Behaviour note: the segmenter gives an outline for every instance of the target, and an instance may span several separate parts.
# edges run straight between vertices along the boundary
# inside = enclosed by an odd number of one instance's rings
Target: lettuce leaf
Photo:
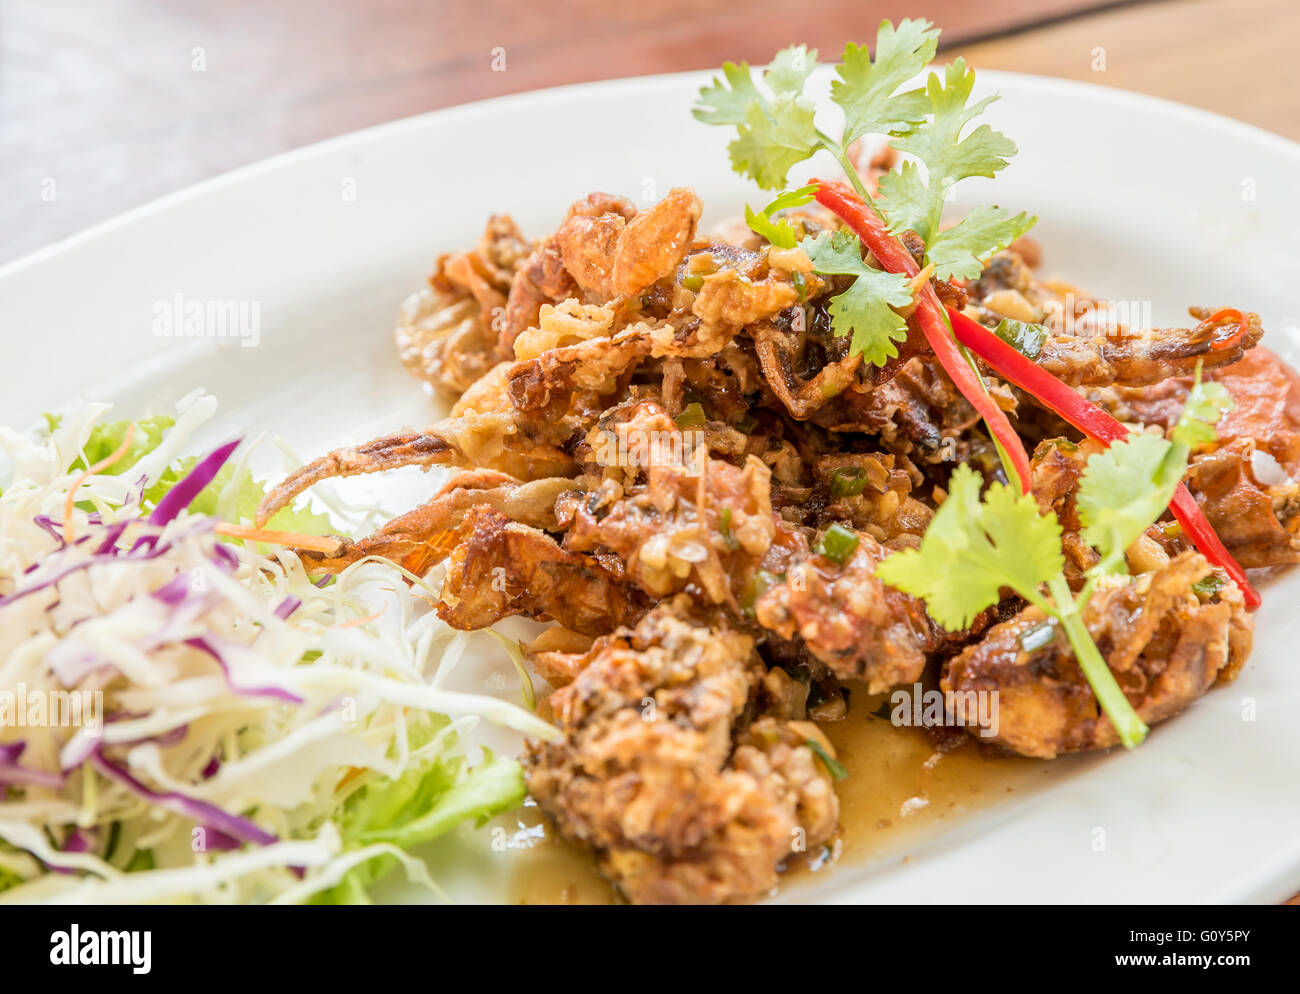
[[[306,534],[329,534],[337,531],[326,514],[311,511],[304,501],[304,507],[285,507],[271,517],[264,527],[268,529]],[[257,506],[267,492],[267,484],[258,480],[248,471],[244,469],[236,483],[233,520],[237,523],[253,520]],[[235,477],[235,467],[228,462],[208,486],[190,503],[189,512],[219,517],[218,503],[222,493]],[[197,460],[186,459],[179,462],[180,470],[177,479],[185,475]],[[163,494],[176,480],[172,480],[162,491]]]
[[[353,849],[378,843],[389,843],[404,850],[436,839],[462,823],[472,820],[481,825],[488,817],[517,807],[526,796],[522,766],[512,758],[497,756],[485,749],[481,762],[469,768],[465,757],[456,747],[456,737],[445,735],[445,748],[423,766],[409,770],[397,778],[372,781],[348,798],[338,822],[346,849]],[[314,904],[344,904],[369,903],[367,888],[392,869],[395,862],[391,857],[378,857],[354,868],[337,886],[316,896]],[[412,749],[431,740],[447,723],[446,719],[434,719],[410,737]]]
[[[70,471],[84,469],[112,454],[123,442],[131,424],[135,424],[135,436],[126,455],[103,472],[108,475],[121,476],[160,445],[165,435],[175,424],[175,418],[169,415],[158,415],[133,421],[123,420],[99,424],[93,428],[79,458],[69,467]],[[328,534],[336,531],[327,515],[311,511],[305,502],[302,508],[287,507],[276,513],[264,526],[268,529],[310,534]],[[267,492],[267,485],[245,470],[240,473],[234,496],[234,522],[252,521],[258,504]],[[217,517],[220,497],[235,477],[236,468],[228,462],[212,482],[191,503],[190,512]],[[165,495],[197,462],[197,458],[183,458],[166,469],[157,482],[146,490],[143,496],[143,508],[150,511]],[[45,419],[51,431],[58,427],[60,416],[47,414]]]
[[[24,882],[22,877],[5,865],[0,864],[0,893],[1,893]],[[0,843],[0,852],[13,853],[12,847],[4,843]]]

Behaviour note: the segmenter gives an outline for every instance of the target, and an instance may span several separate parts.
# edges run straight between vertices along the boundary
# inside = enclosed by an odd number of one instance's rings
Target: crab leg
[[[457,543],[456,532],[471,509],[480,506],[489,507],[520,523],[543,529],[555,529],[554,504],[559,493],[574,488],[574,481],[561,477],[525,482],[492,470],[472,470],[459,473],[429,502],[388,522],[374,534],[357,541],[344,540],[340,549],[328,555],[300,550],[299,554],[310,572],[337,573],[358,560],[371,556],[386,558],[421,576],[450,553]]]
[[[454,464],[462,454],[442,436],[428,432],[406,432],[375,439],[360,446],[338,449],[299,468],[268,493],[259,504],[255,520],[259,527],[301,493],[322,480],[380,472],[405,466],[427,466]]]
[[[1139,386],[1160,382],[1174,376],[1192,376],[1199,361],[1205,369],[1236,363],[1261,340],[1263,331],[1258,314],[1248,313],[1243,318],[1244,331],[1238,339],[1229,341],[1228,331],[1203,322],[1195,328],[1159,328],[1132,334],[1120,335],[1104,328],[1093,334],[1057,334],[1048,336],[1036,361],[1046,370],[1072,387]],[[1194,316],[1202,316],[1202,309],[1194,309]]]

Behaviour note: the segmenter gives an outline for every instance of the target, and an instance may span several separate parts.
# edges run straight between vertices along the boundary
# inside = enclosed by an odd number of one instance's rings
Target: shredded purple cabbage
[[[95,749],[90,758],[92,763],[102,774],[123,784],[139,795],[162,807],[192,819],[207,828],[211,833],[207,841],[214,848],[228,840],[240,840],[261,845],[269,845],[278,841],[276,836],[264,830],[248,819],[228,812],[210,803],[176,792],[153,790],[130,774],[126,769],[111,762],[103,754],[102,749]]]
[[[92,555],[50,575],[39,582],[28,587],[22,588],[0,598],[0,607],[6,606],[24,597],[57,584],[68,575],[98,564],[126,561],[148,561],[169,552],[176,539],[157,545],[158,534],[143,537],[134,545],[130,553],[123,554],[109,553]],[[197,521],[195,525],[176,537],[187,537],[198,532],[212,530],[213,523],[205,518]],[[137,554],[135,550],[141,546],[145,538],[151,540],[148,551]]]
[[[152,592],[152,596],[158,600],[170,606],[178,605],[187,599],[191,593],[191,586],[189,574],[180,574],[163,586]]]
[[[18,760],[26,749],[27,743],[23,741],[0,745],[0,785],[21,785],[40,786],[57,789],[63,786],[64,778],[58,775],[30,769],[19,764]]]
[[[303,703],[303,699],[289,691],[278,687],[249,688],[237,686],[232,679],[229,666],[219,649],[209,637],[201,636],[185,640],[185,644],[204,652],[211,656],[221,668],[231,689],[239,694],[249,696],[265,696],[297,704]]]
[[[221,543],[217,543],[213,549],[213,557],[218,566],[224,566],[231,572],[237,571],[239,565],[239,560],[233,549],[228,545]]]
[[[201,460],[183,478],[170,488],[151,513],[147,522],[156,525],[165,525],[178,516],[216,476],[243,439],[237,439],[220,447]]]
[[[84,853],[92,851],[95,843],[94,829],[86,830],[76,826],[70,834],[61,851],[67,853]],[[65,875],[75,875],[80,872],[73,868],[54,865],[46,863],[47,868],[53,872]]]
[[[118,541],[130,523],[130,519],[124,519],[109,526],[104,533],[104,540],[96,550],[97,555],[107,554],[115,550]]]
[[[83,853],[92,851],[96,840],[94,830],[76,827],[70,834],[63,848],[63,852],[76,853]]]

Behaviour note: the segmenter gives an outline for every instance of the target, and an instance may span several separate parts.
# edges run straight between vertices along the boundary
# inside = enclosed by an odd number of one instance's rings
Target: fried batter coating
[[[465,470],[453,476],[431,501],[388,522],[377,533],[355,541],[342,538],[340,550],[329,556],[307,550],[299,551],[300,557],[311,572],[337,573],[361,559],[370,556],[385,557],[420,577],[446,557],[458,541],[456,536],[468,512],[477,506],[486,506],[505,514],[510,520],[541,529],[555,529],[554,505],[558,495],[571,487],[572,482],[562,477],[550,477],[526,483],[492,470]]]
[[[864,678],[870,693],[882,692],[895,685],[916,681],[925,667],[927,649],[934,649],[936,628],[919,601],[886,586],[873,575],[886,551],[869,536],[859,535],[859,546],[843,567],[820,556],[812,556],[789,567],[785,580],[766,590],[754,607],[760,625],[789,639],[800,638],[815,657],[826,663],[837,676],[844,679]]]
[[[506,617],[523,614],[538,620],[554,620],[574,631],[592,635],[604,633],[641,616],[650,606],[642,593],[624,579],[608,571],[593,558],[562,549],[550,536],[538,529],[519,524],[484,503],[472,508],[463,520],[457,542],[449,558],[448,569],[437,610],[440,618],[456,629],[471,630],[483,629]]]
[[[972,316],[992,327],[1003,318],[1044,324],[1049,332],[1036,361],[1055,376],[1074,387],[1139,386],[1193,373],[1198,361],[1206,369],[1234,364],[1257,345],[1263,333],[1258,314],[1246,313],[1247,331],[1240,341],[1222,348],[1226,330],[1209,327],[1133,329],[1110,314],[1105,301],[1098,301],[1067,286],[1039,281],[1020,254],[1010,250],[996,253],[972,288]],[[1192,308],[1190,313],[1200,321],[1210,316],[1211,309]]]
[[[491,217],[478,247],[468,252],[441,256],[426,288],[412,295],[402,305],[395,334],[399,358],[411,373],[443,391],[461,393],[498,361],[495,351],[494,313],[506,303],[506,293],[516,278],[516,272],[530,248],[509,216],[495,215]]]
[[[1300,562],[1300,380],[1272,351],[1258,346],[1237,362],[1207,374],[1226,389],[1236,405],[1218,422],[1216,446],[1192,455],[1186,482],[1226,547],[1244,568],[1270,567]],[[1102,403],[1120,420],[1158,425],[1167,431],[1177,422],[1191,386],[1191,380],[1179,376],[1145,388],[1115,390],[1103,394]]]
[[[548,707],[563,736],[552,743],[530,742],[526,758],[530,791],[566,837],[593,848],[602,872],[634,903],[715,904],[756,899],[774,886],[782,863],[794,852],[822,844],[835,832],[839,806],[828,773],[805,742],[820,735],[809,723],[765,717],[751,723],[764,671],[749,636],[692,623],[665,603],[630,629],[599,639],[575,666],[576,678],[549,698]]]
[[[1247,658],[1253,637],[1253,619],[1245,610],[1240,591],[1197,552],[1180,553],[1166,567],[1119,582],[1108,582],[1093,593],[1083,617],[1104,659],[1139,716],[1150,725],[1181,712],[1219,679],[1231,679]],[[1062,632],[1045,648],[1027,653],[1020,637],[1046,620],[1044,613],[1031,605],[1010,620],[992,627],[981,641],[966,648],[945,665],[940,683],[951,704],[954,694],[978,691],[998,693],[997,734],[985,739],[1027,756],[1049,759],[1063,753],[1108,747],[1118,743],[1118,734],[1103,713]],[[1191,586],[1213,574],[1222,584],[1203,600]]]

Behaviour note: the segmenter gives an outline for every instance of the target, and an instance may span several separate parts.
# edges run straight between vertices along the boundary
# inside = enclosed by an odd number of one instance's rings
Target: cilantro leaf
[[[941,199],[948,188],[961,179],[973,176],[992,177],[1016,151],[1015,145],[1004,135],[983,124],[963,138],[962,132],[970,121],[984,111],[997,98],[994,94],[970,104],[976,74],[959,57],[945,68],[943,79],[936,71],[930,74],[925,87],[932,119],[927,126],[897,140],[895,144],[899,150],[913,154],[927,166],[929,189]]]
[[[932,618],[951,630],[967,627],[980,611],[999,601],[1001,588],[1009,587],[1030,601],[1041,602],[1039,586],[1061,575],[1065,563],[1061,551],[1061,530],[1054,514],[1041,514],[1035,499],[1001,483],[990,486],[983,503],[980,499],[981,476],[964,463],[951,476],[948,497],[935,515],[919,548],[895,553],[880,563],[875,575],[890,586],[923,599]]]
[[[751,102],[743,123],[737,127],[738,137],[728,145],[732,163],[737,171],[753,179],[764,189],[780,189],[785,184],[789,169],[810,156],[817,148],[820,140],[813,121],[814,113],[812,103],[788,94],[766,104]]]
[[[850,354],[862,353],[866,361],[882,367],[889,359],[898,356],[897,342],[905,341],[907,334],[907,322],[890,307],[906,306],[912,299],[905,281],[882,271],[870,270],[863,274],[843,293],[833,298],[828,308],[834,333],[841,336],[851,329],[853,336],[850,345]]]
[[[1172,441],[1154,435],[1134,434],[1090,458],[1075,496],[1084,539],[1102,555],[1101,571],[1125,571],[1125,551],[1163,514],[1184,474],[1191,447],[1216,439],[1214,425],[1232,405],[1232,399],[1221,383],[1200,383],[1199,378],[1190,392],[1178,424],[1170,434]]]
[[[926,19],[904,19],[895,27],[887,20],[882,21],[878,30],[874,63],[866,46],[848,43],[837,71],[838,78],[832,84],[831,99],[844,110],[846,121],[841,143],[846,147],[858,138],[871,133],[894,135],[905,133],[925,119],[929,109],[923,91],[917,90],[895,95],[895,90],[923,70],[935,55],[939,33]]]
[[[815,198],[816,190],[815,186],[806,186],[795,190],[782,193],[763,208],[760,212],[756,212],[747,204],[745,208],[745,217],[748,227],[778,248],[794,248],[799,241],[799,234],[789,222],[770,216],[779,211],[807,204]]]
[[[1215,426],[1222,416],[1233,409],[1235,402],[1225,387],[1218,382],[1200,382],[1198,369],[1197,380],[1189,394],[1179,421],[1171,433],[1171,437],[1176,444],[1186,445],[1189,450],[1214,441],[1217,437]]]
[[[892,231],[898,233],[911,230],[921,234],[929,231],[931,202],[926,186],[926,180],[917,164],[910,160],[904,160],[893,169],[880,176],[878,183],[879,198],[875,205],[889,224]]]
[[[851,353],[862,353],[867,361],[879,366],[899,354],[895,343],[906,339],[907,323],[894,309],[908,306],[913,301],[908,279],[904,276],[872,268],[862,259],[859,239],[847,232],[824,232],[811,239],[805,239],[803,246],[818,273],[826,275],[850,275],[858,277],[849,289],[833,298],[828,308],[834,334],[841,336],[852,333]]]
[[[1000,207],[975,207],[969,211],[961,222],[934,235],[927,246],[927,260],[935,266],[935,275],[942,279],[961,278],[973,279],[978,278],[988,257],[1008,245],[1031,228],[1037,219],[1023,212],[1012,217]]]
[[[777,96],[790,95],[797,96],[801,95],[806,81],[817,65],[818,53],[816,49],[810,50],[804,45],[792,45],[778,52],[763,76],[763,83]]]
[[[1076,493],[1076,507],[1082,526],[1082,537],[1102,555],[1101,570],[1124,572],[1124,553],[1164,511],[1181,479],[1185,463],[1185,450],[1181,459],[1171,443],[1159,436],[1135,433],[1125,440],[1116,442],[1090,458]]]
[[[769,68],[762,74],[760,87],[747,63],[724,63],[722,78],[715,77],[710,84],[701,88],[693,115],[703,123],[736,126],[738,137],[728,145],[733,167],[765,188],[778,189],[783,186],[789,169],[812,154],[820,144],[820,137],[813,123],[813,102],[801,96],[804,84],[816,65],[817,52],[802,46],[791,46],[777,53]]]
[[[997,98],[993,95],[970,103],[975,76],[960,57],[945,68],[943,77],[931,72],[924,91],[932,119],[895,141],[895,146],[924,165],[924,174],[915,162],[907,162],[881,179],[882,210],[894,231],[914,230],[931,248],[931,259],[940,275],[978,275],[978,262],[1028,230],[1036,220],[1022,213],[1011,218],[995,207],[973,210],[964,221],[941,233],[940,222],[944,202],[955,183],[974,177],[992,178],[1017,151],[1013,141],[983,123],[964,135],[967,125]]]
[[[725,62],[722,69],[723,78],[715,77],[709,85],[701,88],[696,105],[692,110],[692,115],[703,123],[717,125],[738,125],[744,123],[749,108],[752,103],[762,104],[764,98],[757,88],[749,64]]]

